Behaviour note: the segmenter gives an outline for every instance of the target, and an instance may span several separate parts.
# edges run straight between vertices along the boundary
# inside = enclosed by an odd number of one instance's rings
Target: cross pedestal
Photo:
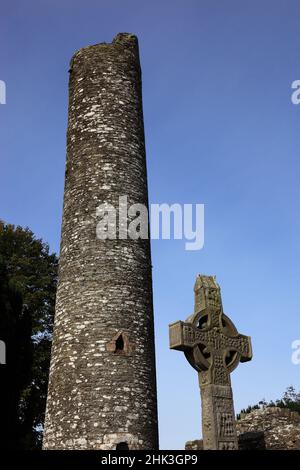
[[[251,360],[252,356],[252,350],[250,337],[239,334],[231,320],[223,312],[220,288],[214,276],[197,275],[194,289],[195,295],[195,307],[194,314],[187,318],[186,322],[178,321],[169,326],[170,348],[182,351],[191,365],[198,373],[202,407],[202,419],[203,449],[208,450],[231,450],[238,449],[238,444],[235,426],[235,417],[231,384],[230,373],[236,368],[239,363]]]

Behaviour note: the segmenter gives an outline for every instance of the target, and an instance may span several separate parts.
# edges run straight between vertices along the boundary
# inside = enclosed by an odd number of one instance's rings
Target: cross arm
[[[169,343],[170,349],[180,350],[182,351],[186,350],[186,348],[183,337],[183,323],[182,321],[178,321],[169,325]]]
[[[236,349],[240,354],[241,355],[240,360],[242,362],[246,362],[251,360],[253,355],[252,350],[252,348],[251,337],[240,334],[239,334],[237,338],[232,339],[237,341]]]
[[[207,332],[202,332],[194,328],[191,324],[182,321],[178,321],[169,325],[169,339],[170,349],[174,349],[178,350],[185,351],[192,348],[197,344],[201,342],[207,344],[208,340],[208,336]]]

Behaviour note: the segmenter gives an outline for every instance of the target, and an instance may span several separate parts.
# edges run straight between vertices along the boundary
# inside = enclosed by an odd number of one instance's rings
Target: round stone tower
[[[44,449],[158,449],[157,409],[151,266],[150,243],[148,239],[134,239],[122,237],[118,228],[120,196],[124,208],[124,195],[128,205],[139,203],[148,207],[147,182],[138,41],[134,35],[123,33],[117,35],[111,44],[99,44],[81,49],[74,55],[70,65],[69,100],[69,116],[67,138],[67,156],[60,261],[54,333],[43,445]],[[99,221],[98,206],[104,203],[110,204],[117,210],[117,239],[99,239],[96,228]]]

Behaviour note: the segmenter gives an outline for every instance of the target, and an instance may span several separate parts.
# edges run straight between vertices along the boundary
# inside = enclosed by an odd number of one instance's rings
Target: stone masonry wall
[[[100,203],[107,202],[118,208],[119,196],[128,195],[128,205],[139,202],[148,206],[147,181],[141,87],[141,76],[137,37],[124,33],[116,36],[111,44],[100,44],[81,49],[73,57],[70,68],[69,97],[69,117],[67,137],[67,157],[60,262],[53,345],[43,447],[47,449],[115,449],[118,443],[125,443],[132,449],[154,449],[158,447],[156,385],[150,244],[149,240],[116,239],[100,240],[96,237],[97,214],[96,209]]]
[[[263,431],[265,444],[266,449],[280,449],[285,450],[296,449],[300,449],[300,415],[287,409],[284,409],[276,407],[269,407],[259,410],[254,410],[250,413],[242,415],[242,419],[237,421],[237,431],[240,436],[245,433],[249,433],[250,438],[250,433],[254,433],[259,431]]]
[[[248,414],[243,414],[241,419],[235,422],[236,424],[240,450],[257,450],[261,449],[274,450],[300,450],[300,415],[287,409],[275,407],[263,408],[265,409],[254,410]],[[203,450],[203,440],[186,441],[185,450]]]

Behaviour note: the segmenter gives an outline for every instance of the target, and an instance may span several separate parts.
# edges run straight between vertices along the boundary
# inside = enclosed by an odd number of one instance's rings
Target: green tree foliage
[[[286,390],[281,400],[277,400],[275,403],[275,406],[278,406],[282,408],[287,408],[300,414],[300,391],[297,392],[293,386],[289,386]]]
[[[57,279],[57,268],[58,260],[56,254],[49,254],[49,247],[41,240],[35,238],[33,233],[27,228],[15,227],[0,221],[0,339],[5,340],[7,347],[7,365],[1,368],[1,374],[5,370],[8,375],[1,390],[2,394],[10,395],[10,413],[7,406],[7,415],[16,416],[11,421],[10,442],[14,441],[13,448],[26,449],[36,449],[41,447],[42,429],[44,418],[50,358],[50,353]]]
[[[30,378],[30,369],[32,361],[31,334],[31,322],[28,310],[24,307],[21,294],[12,283],[9,282],[5,266],[0,257],[0,324],[1,340],[4,341],[6,348],[6,365],[1,365],[0,374],[0,396],[1,424],[4,432],[1,441],[1,448],[6,449],[14,449],[20,438],[20,431],[18,411],[21,395],[21,391],[28,385]]]
[[[249,406],[245,409],[242,409],[240,413],[237,415],[237,419],[241,419],[241,414],[246,414],[256,409],[271,407],[275,407],[286,408],[299,413],[300,415],[300,390],[298,393],[293,386],[289,386],[284,393],[282,398],[275,401],[272,400],[268,402],[264,399],[260,400],[259,404],[253,406]]]

